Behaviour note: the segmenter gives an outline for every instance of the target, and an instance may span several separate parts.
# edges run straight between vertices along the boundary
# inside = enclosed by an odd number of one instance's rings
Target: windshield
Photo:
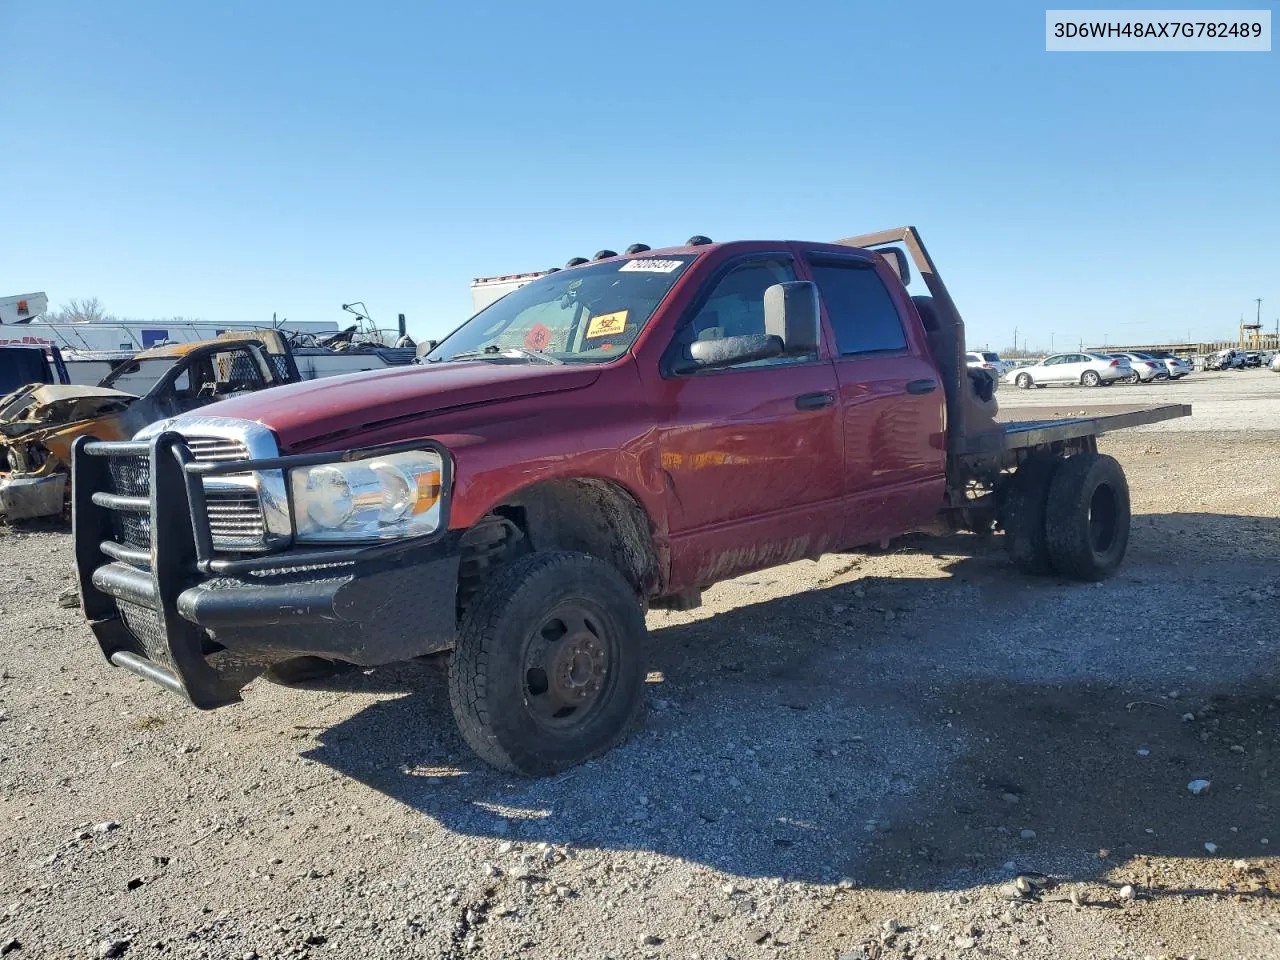
[[[693,259],[690,255],[607,261],[558,271],[520,287],[482,310],[433,349],[423,362],[436,362],[460,359],[531,360],[541,356],[565,362],[605,362],[616,358],[629,348],[681,273]]]
[[[178,360],[173,357],[160,357],[140,360],[125,361],[108,375],[99,385],[139,396],[144,395]]]

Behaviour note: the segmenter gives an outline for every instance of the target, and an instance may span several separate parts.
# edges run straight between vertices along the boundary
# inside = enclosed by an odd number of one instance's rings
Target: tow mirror
[[[783,346],[782,354],[789,356],[803,356],[817,353],[820,345],[820,312],[817,285],[809,281],[791,281],[773,285],[765,290],[763,300],[765,333],[781,339]]]
[[[692,342],[689,347],[690,360],[678,365],[676,372],[686,373],[704,369],[716,369],[779,356],[784,353],[783,341],[777,335],[751,335],[733,336]]]

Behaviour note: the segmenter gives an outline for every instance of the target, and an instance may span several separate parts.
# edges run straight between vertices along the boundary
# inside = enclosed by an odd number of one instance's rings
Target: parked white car
[[[1070,353],[1051,356],[1033,365],[1019,368],[1007,374],[1004,379],[1023,389],[1046,386],[1050,384],[1094,386],[1107,385],[1132,377],[1134,373],[1128,360],[1109,357],[1100,354],[1078,353]]]
[[[1164,363],[1169,373],[1170,379],[1175,380],[1194,372],[1190,363],[1168,351],[1155,351],[1148,355]]]
[[[1273,357],[1270,364],[1270,369],[1275,372],[1280,373],[1280,352],[1277,352]]]
[[[1148,383],[1160,379],[1166,379],[1170,376],[1164,362],[1145,354],[1135,353],[1119,353],[1107,355],[1114,359],[1127,359],[1134,374],[1130,378],[1130,382],[1139,383]]]

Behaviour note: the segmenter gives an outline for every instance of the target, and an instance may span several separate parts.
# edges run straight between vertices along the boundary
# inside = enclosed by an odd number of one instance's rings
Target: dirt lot
[[[1104,444],[1128,469],[1136,513],[1130,557],[1121,575],[1099,587],[1020,577],[1003,565],[1000,543],[961,537],[902,545],[880,555],[832,555],[725,583],[698,612],[651,614],[654,648],[648,716],[630,742],[601,760],[547,781],[518,781],[478,767],[455,734],[435,663],[358,672],[318,690],[291,690],[256,682],[243,705],[204,715],[102,660],[78,614],[54,602],[69,580],[70,538],[62,528],[0,530],[0,956],[22,957],[442,957],[617,958],[1132,957],[1277,958],[1280,943],[1280,375],[1257,373],[1201,376],[1172,386],[1001,393],[1011,415],[1020,406],[1185,398],[1205,413],[1175,427],[1112,437]],[[1009,900],[1001,888],[1017,874],[1047,874],[1054,885],[1029,899]]]

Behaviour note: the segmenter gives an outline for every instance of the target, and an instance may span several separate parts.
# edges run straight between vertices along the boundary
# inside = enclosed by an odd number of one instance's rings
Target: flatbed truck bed
[[[1009,416],[1018,418],[1005,423],[1003,432],[966,437],[964,453],[981,456],[1042,446],[1089,437],[1095,437],[1104,433],[1162,422],[1192,415],[1191,404],[1168,404],[1154,407],[1119,405],[1101,407],[1085,411],[1079,416],[1059,418],[1044,415],[1054,412],[1043,408],[1026,408],[1009,412]]]

